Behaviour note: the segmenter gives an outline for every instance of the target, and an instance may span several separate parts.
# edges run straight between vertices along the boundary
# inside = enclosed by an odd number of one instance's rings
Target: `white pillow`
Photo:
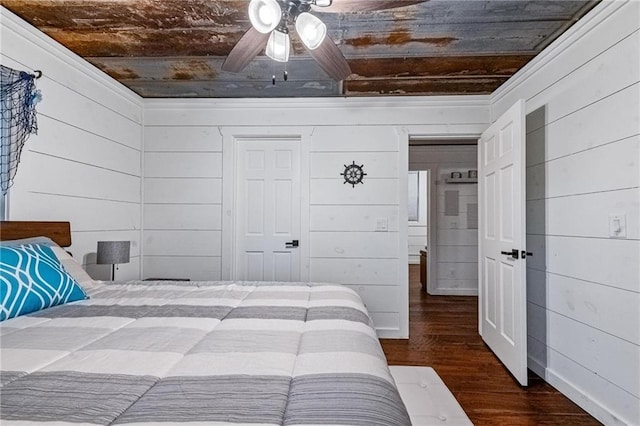
[[[62,248],[56,245],[52,246],[53,252],[60,261],[66,271],[86,290],[90,290],[95,284],[94,280],[90,277],[81,265],[66,251]]]

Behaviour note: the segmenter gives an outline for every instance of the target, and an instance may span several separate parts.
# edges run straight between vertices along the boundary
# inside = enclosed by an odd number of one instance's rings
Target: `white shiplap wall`
[[[110,267],[106,265],[95,266],[95,253],[98,240],[128,240],[132,242],[130,263],[121,265],[116,275],[117,280],[138,278],[140,273],[141,179],[142,100],[109,77],[3,8],[1,8],[1,61],[3,65],[19,70],[41,70],[44,76],[37,81],[37,88],[42,91],[43,101],[37,105],[38,134],[30,136],[24,147],[14,185],[10,190],[8,216],[9,220],[62,220],[71,222],[73,244],[70,249],[76,259],[83,264],[95,278],[109,279]]]
[[[200,126],[147,126],[145,130],[144,153],[145,174],[144,179],[144,278],[189,278],[193,280],[221,280],[222,182],[222,136],[216,127]]]
[[[467,206],[471,203],[477,203],[477,184],[446,184],[445,179],[450,176],[452,171],[459,171],[466,176],[468,171],[477,169],[477,145],[418,145],[410,147],[409,170],[430,170],[432,178],[429,227],[435,231],[429,235],[428,264],[429,285],[427,290],[430,294],[443,295],[476,295],[478,291],[477,276],[478,269],[477,262],[478,258],[477,251],[478,246],[477,229],[467,229]],[[445,191],[458,191],[458,216],[445,216]]]
[[[407,150],[394,126],[344,126],[340,127],[318,127],[313,133],[311,146],[310,207],[310,280],[336,282],[346,284],[358,292],[364,300],[380,333],[401,329],[407,330],[403,323],[407,320],[399,316],[407,310],[400,303],[407,303],[406,292],[408,287],[400,281],[407,264],[407,248],[401,251],[402,229],[405,242],[407,229],[398,224],[407,223],[406,216],[407,195],[406,168],[401,171],[402,163],[401,158],[406,158]],[[355,161],[367,174],[362,183],[353,187],[345,182],[340,174],[346,165]],[[387,220],[387,232],[376,232],[378,218]],[[399,208],[404,199],[403,209]],[[404,186],[400,185],[404,176]],[[354,135],[347,138],[345,134]]]
[[[478,245],[477,208],[475,212],[475,219],[468,220],[469,212],[473,211],[471,205],[478,205],[478,185],[474,183],[447,183],[453,172],[458,172],[468,178],[468,170],[477,170],[476,162],[466,163],[460,160],[466,155],[460,155],[457,160],[458,166],[453,167],[450,163],[441,164],[438,169],[436,213],[436,230],[435,248],[437,264],[435,268],[435,274],[436,284],[434,294],[465,295],[478,295]],[[447,207],[446,193],[456,194],[453,198],[457,199],[458,209]],[[476,146],[470,146],[464,151],[467,156],[476,154]]]
[[[408,336],[408,293],[406,208],[407,190],[408,139],[411,135],[440,137],[479,134],[488,124],[488,105],[485,97],[444,98],[435,97],[406,100],[349,99],[207,100],[145,100],[145,192],[144,199],[145,237],[144,276],[202,279],[227,279],[232,277],[230,260],[233,220],[233,143],[235,137],[299,137],[302,143],[303,233],[301,237],[302,276],[314,281],[326,281],[346,284],[361,294],[371,313],[381,337],[404,337]],[[340,172],[353,161],[364,166],[366,183],[353,187],[344,184]],[[377,218],[387,218],[387,232],[376,231]]]
[[[603,3],[492,96],[492,118],[496,118],[519,97],[527,100],[527,248],[535,255],[528,259],[528,322],[529,366],[605,424],[640,425],[640,188],[640,1]],[[623,239],[609,237],[609,217],[611,213],[626,214],[627,236]]]

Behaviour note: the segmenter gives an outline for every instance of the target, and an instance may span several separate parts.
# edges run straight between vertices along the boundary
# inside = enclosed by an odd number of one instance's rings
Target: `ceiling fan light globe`
[[[265,49],[265,54],[270,58],[276,61],[281,62],[287,62],[289,58],[290,50],[290,39],[289,34],[276,30],[271,33]]]
[[[310,13],[304,12],[297,17],[295,25],[296,30],[302,41],[308,49],[313,50],[317,48],[322,42],[326,36],[327,29],[325,24],[318,18]]]
[[[252,26],[258,31],[264,34],[266,34],[275,29],[281,20],[282,11],[276,0],[251,0],[248,11],[249,16]]]

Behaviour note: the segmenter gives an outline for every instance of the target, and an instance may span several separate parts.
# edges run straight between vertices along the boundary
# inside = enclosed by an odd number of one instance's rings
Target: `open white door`
[[[483,133],[478,144],[479,207],[479,332],[483,339],[520,383],[527,386],[527,335],[526,312],[526,260],[525,183],[525,102],[521,99]]]
[[[299,250],[301,202],[300,197],[300,139],[242,139],[237,142],[236,203],[237,209],[236,234],[236,279],[256,281],[300,281],[300,259]]]

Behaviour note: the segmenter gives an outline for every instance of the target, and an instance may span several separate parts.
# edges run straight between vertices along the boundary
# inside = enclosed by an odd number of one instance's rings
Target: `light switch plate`
[[[626,214],[622,213],[613,213],[609,215],[609,236],[612,238],[627,238]]]
[[[376,223],[376,231],[383,232],[389,231],[388,230],[388,219],[386,218],[377,218]]]

